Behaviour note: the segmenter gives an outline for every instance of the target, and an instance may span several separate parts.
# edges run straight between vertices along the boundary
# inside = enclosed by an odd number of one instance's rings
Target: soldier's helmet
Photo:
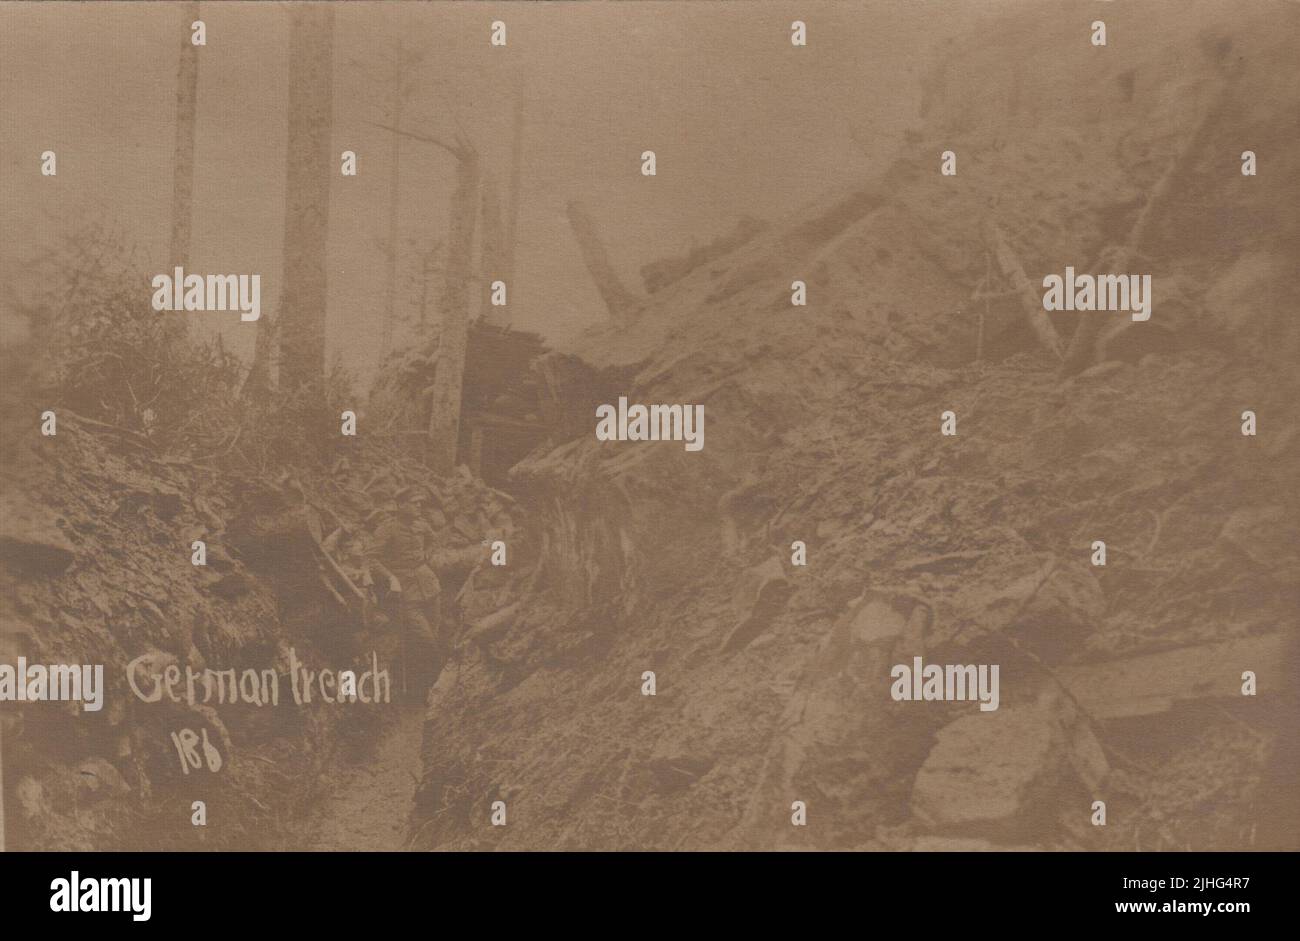
[[[398,491],[395,497],[396,503],[404,509],[409,509],[416,511],[428,502],[427,493],[417,486],[407,486]]]

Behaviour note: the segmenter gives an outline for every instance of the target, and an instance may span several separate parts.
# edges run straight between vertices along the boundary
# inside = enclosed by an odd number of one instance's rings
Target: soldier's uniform
[[[408,522],[391,513],[384,516],[377,527],[372,548],[373,555],[387,571],[397,578],[401,588],[398,601],[398,619],[407,641],[407,660],[418,689],[433,682],[441,668],[447,654],[441,638],[440,615],[442,589],[436,574],[428,565],[426,560],[431,531],[421,518]],[[397,495],[399,501],[411,495],[404,492]]]

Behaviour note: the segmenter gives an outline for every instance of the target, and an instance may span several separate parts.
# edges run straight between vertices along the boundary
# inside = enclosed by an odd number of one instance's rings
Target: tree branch
[[[463,159],[474,151],[472,146],[462,138],[458,139],[453,145],[439,139],[419,134],[377,122],[364,121],[372,126],[391,131],[399,135],[424,142],[433,144],[447,151],[458,159]]]

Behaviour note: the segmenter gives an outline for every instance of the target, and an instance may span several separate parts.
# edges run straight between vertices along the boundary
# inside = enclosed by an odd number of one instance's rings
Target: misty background
[[[366,328],[384,305],[391,134],[367,122],[389,123],[392,88],[384,79],[399,41],[424,57],[411,71],[402,129],[447,139],[459,130],[472,140],[498,181],[508,180],[516,88],[524,89],[524,122],[517,274],[509,293],[512,322],[557,344],[607,317],[564,214],[567,200],[580,196],[594,216],[624,283],[640,291],[640,266],[726,232],[744,215],[773,219],[884,169],[918,112],[920,76],[935,44],[980,12],[937,3],[878,3],[867,17],[859,5],[802,2],[750,4],[340,4],[336,13],[332,153],[357,152],[358,176],[333,175],[330,198],[327,356],[367,377],[380,359],[380,331]],[[134,246],[147,272],[170,271],[167,260],[178,57],[189,28],[183,4],[5,4],[0,7],[0,222],[8,236],[0,245],[2,277],[24,296],[33,255],[90,219],[103,221]],[[208,45],[200,47],[191,272],[261,274],[264,312],[279,310],[284,222],[288,16],[279,4],[203,3]],[[422,252],[445,238],[455,162],[437,147],[406,138],[401,147],[397,312],[413,320]],[[229,349],[249,359],[256,327],[228,313],[191,313],[190,330],[220,330]],[[640,153],[657,152],[658,176],[640,176]],[[490,23],[507,23],[508,46],[489,45]],[[58,176],[40,175],[40,153],[57,152]],[[791,46],[790,23],[807,22],[808,46]],[[120,51],[109,61],[101,57],[106,40]],[[12,332],[14,319],[0,308],[0,325]]]

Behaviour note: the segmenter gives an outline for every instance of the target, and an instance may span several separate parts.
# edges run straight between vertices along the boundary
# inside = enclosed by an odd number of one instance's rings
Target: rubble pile
[[[709,443],[693,455],[672,441],[621,447],[586,434],[533,453],[511,471],[511,493],[534,512],[533,544],[511,558],[508,586],[468,594],[462,656],[433,689],[426,728],[426,770],[412,824],[417,846],[448,848],[1219,848],[1253,846],[1252,811],[1286,742],[1287,719],[1263,698],[1241,735],[1240,658],[1203,645],[1246,644],[1263,686],[1286,690],[1296,602],[1294,466],[1300,438],[1283,429],[1266,438],[1241,435],[1242,410],[1284,415],[1297,392],[1293,371],[1276,369],[1298,337],[1267,299],[1281,296],[1274,243],[1300,232],[1297,210],[1244,191],[1234,168],[1242,139],[1280,141],[1277,101],[1300,101],[1294,77],[1261,73],[1250,51],[1279,42],[1266,15],[1224,21],[1220,33],[1136,23],[1158,11],[1115,11],[1113,29],[1129,27],[1127,47],[1065,114],[1059,89],[1076,86],[1068,57],[999,20],[997,42],[948,51],[937,82],[1007,88],[1015,107],[1002,127],[977,106],[932,109],[908,154],[860,191],[833,196],[658,288],[632,326],[583,337],[570,352],[596,370],[621,370],[636,401],[703,403]],[[994,271],[987,222],[995,221],[1031,279],[1124,242],[1170,165],[1202,198],[1155,206],[1141,264],[1156,276],[1155,335],[1124,328],[1102,338],[1095,362],[1070,377],[1036,337],[1015,294]],[[889,667],[917,656],[950,663],[1000,663],[1003,704],[991,719],[968,704],[891,702]],[[1222,64],[1221,79],[1190,87],[1177,63],[1187,48]],[[1186,131],[1209,109],[1232,118],[1179,162]],[[938,176],[939,152],[954,147],[963,161],[957,178]],[[495,799],[510,801],[510,827],[482,826]],[[1088,807],[1099,798],[1112,807],[1107,827],[1089,826]],[[1205,741],[1167,733],[1194,715]],[[790,827],[791,801],[806,801],[810,826]],[[1054,313],[1051,327],[1067,342],[1078,320]],[[807,281],[808,307],[789,304],[794,279]],[[1230,748],[1235,760],[1200,755],[1206,741]],[[939,435],[942,412],[957,415],[957,436]],[[1096,539],[1111,553],[1104,568],[1089,560]],[[1280,174],[1300,171],[1279,143]],[[806,544],[807,566],[791,565],[795,542]],[[986,56],[1008,63],[1004,87]],[[1246,88],[1271,88],[1267,110]],[[656,695],[641,694],[646,671],[655,673]],[[1215,661],[1233,674],[1206,677]]]

